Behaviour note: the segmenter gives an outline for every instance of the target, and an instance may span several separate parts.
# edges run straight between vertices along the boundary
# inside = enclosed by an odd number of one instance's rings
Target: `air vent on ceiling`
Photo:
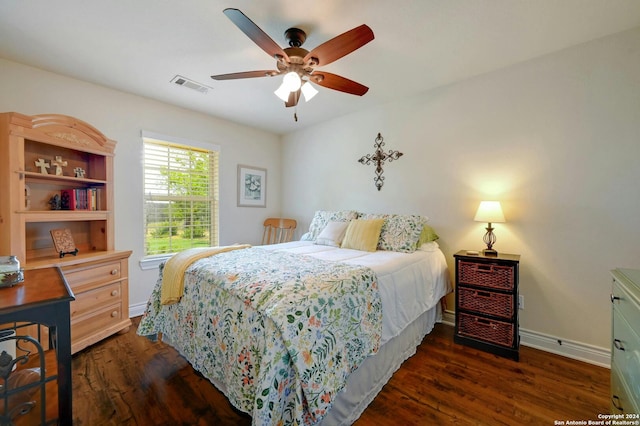
[[[210,88],[210,87],[203,85],[180,75],[176,75],[171,81],[171,82],[176,84],[190,89],[195,90],[201,93],[206,94]]]

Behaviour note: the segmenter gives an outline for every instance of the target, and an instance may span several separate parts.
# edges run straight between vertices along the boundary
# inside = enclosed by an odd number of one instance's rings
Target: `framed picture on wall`
[[[266,194],[267,184],[266,180],[267,174],[267,169],[243,165],[238,165],[238,207],[266,207]]]

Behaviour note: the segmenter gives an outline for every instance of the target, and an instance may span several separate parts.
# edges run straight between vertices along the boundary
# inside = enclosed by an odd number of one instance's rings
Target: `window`
[[[206,148],[204,144],[170,138],[143,132],[144,154],[144,219],[145,256],[164,256],[194,247],[218,246],[218,173],[219,147],[215,146]]]

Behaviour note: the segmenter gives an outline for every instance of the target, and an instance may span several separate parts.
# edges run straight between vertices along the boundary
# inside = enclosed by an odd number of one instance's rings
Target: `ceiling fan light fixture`
[[[300,76],[295,72],[291,71],[286,74],[283,79],[283,85],[291,92],[297,91],[301,86],[302,81],[301,80]]]
[[[309,81],[306,81],[301,87],[301,91],[304,97],[306,102],[310,101],[318,92],[312,85]]]
[[[283,82],[280,86],[274,93],[277,96],[284,102],[288,101],[290,91],[289,90],[286,86],[287,85]]]

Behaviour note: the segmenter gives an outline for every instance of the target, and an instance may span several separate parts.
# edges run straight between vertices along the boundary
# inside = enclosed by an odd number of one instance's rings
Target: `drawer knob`
[[[620,400],[618,396],[617,395],[613,395],[611,398],[612,404],[615,408],[621,411],[623,411],[623,408],[621,404],[620,405]]]
[[[118,290],[114,290],[111,292],[111,296],[117,296],[118,294]]]
[[[114,269],[111,271],[111,275],[117,275],[118,273],[118,269]]]
[[[613,344],[614,342],[614,347],[619,350],[624,351],[625,349],[622,343],[619,339],[614,339]]]
[[[114,311],[111,313],[111,317],[115,317],[114,318],[118,316],[118,311]]]

